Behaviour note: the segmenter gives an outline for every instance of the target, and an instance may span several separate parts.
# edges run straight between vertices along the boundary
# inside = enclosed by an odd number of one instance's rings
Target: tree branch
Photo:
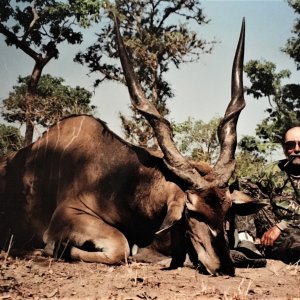
[[[11,32],[2,24],[0,22],[0,33],[1,33],[6,36],[9,43],[13,44],[18,48],[19,48],[36,61],[40,61],[40,55],[29,47],[24,41],[21,41]]]
[[[167,18],[172,14],[176,12],[181,9],[182,6],[185,2],[185,0],[181,0],[183,1],[178,2],[176,6],[172,7],[174,8],[168,7],[169,8],[165,9],[165,12],[161,20],[161,21],[157,27],[157,28],[161,28]],[[174,2],[173,4],[175,5]]]
[[[32,6],[33,19],[30,24],[28,29],[25,33],[22,39],[22,40],[24,43],[32,30],[34,26],[38,20],[39,18],[39,16],[35,7],[36,1],[33,1]]]

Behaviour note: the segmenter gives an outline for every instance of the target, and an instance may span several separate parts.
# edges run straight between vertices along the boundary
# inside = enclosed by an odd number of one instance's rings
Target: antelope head
[[[224,218],[231,204],[231,198],[228,189],[228,182],[235,168],[235,152],[237,141],[236,127],[240,112],[245,107],[245,101],[243,95],[243,81],[242,76],[243,68],[245,25],[244,19],[243,21],[240,36],[233,64],[232,75],[231,99],[218,129],[218,137],[220,144],[220,154],[216,163],[206,175],[202,176],[180,153],[176,147],[172,137],[172,131],[169,122],[161,116],[153,104],[146,98],[136,77],[127,54],[119,29],[119,20],[114,16],[118,49],[123,70],[133,105],[147,119],[154,131],[159,145],[164,155],[163,159],[167,167],[184,183],[181,187],[186,194],[186,204],[184,216],[186,227],[186,234],[188,247],[187,251],[194,265],[204,267],[209,274],[223,274],[234,275],[234,270],[224,232]]]

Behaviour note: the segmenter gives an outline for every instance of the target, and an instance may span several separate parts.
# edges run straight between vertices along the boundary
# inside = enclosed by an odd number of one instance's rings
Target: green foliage
[[[58,45],[63,42],[67,42],[70,44],[78,44],[82,42],[82,34],[79,26],[88,27],[93,21],[99,21],[99,10],[102,4],[101,0],[84,0],[56,1],[52,0],[40,1],[22,0],[10,1],[4,0],[0,2],[0,33],[6,37],[6,43],[9,47],[13,45],[17,48],[20,49],[34,60],[34,65],[27,88],[28,92],[24,106],[26,121],[26,127],[24,145],[31,144],[34,130],[31,120],[32,114],[32,107],[36,92],[36,88],[42,74],[43,69],[51,59],[59,57]]]
[[[287,42],[283,51],[287,53],[295,62],[298,70],[300,70],[300,18],[297,18],[292,31],[294,35],[293,37],[289,38]],[[288,0],[288,4],[293,8],[298,15],[300,14],[300,0]]]
[[[14,1],[5,0],[0,2],[0,32],[6,36],[6,41],[8,45],[16,45],[17,39],[20,44],[34,47],[36,51],[43,53],[54,52],[58,55],[57,44],[66,41],[71,44],[77,44],[82,42],[82,34],[77,25],[81,25],[85,27],[89,26],[93,21],[99,21],[99,11],[102,4],[101,0],[85,0],[55,1],[51,0],[45,1],[34,1],[30,0]]]
[[[290,71],[284,70],[277,72],[275,63],[265,61],[251,60],[246,64],[244,69],[251,82],[251,86],[247,88],[247,94],[251,94],[258,99],[265,97],[269,100],[270,108],[267,109],[268,117],[262,121],[263,122],[256,127],[256,132],[259,137],[270,142],[279,143],[282,135],[286,130],[288,128],[298,123],[300,119],[300,85],[296,84],[282,84],[282,80],[288,78],[290,75]]]
[[[78,87],[73,88],[69,86],[63,85],[64,80],[61,78],[53,77],[48,74],[42,76],[38,85],[36,95],[31,110],[31,121],[36,125],[40,125],[47,127],[51,125],[67,115],[83,113],[92,113],[95,107],[90,105],[92,94],[84,88]],[[27,83],[30,78],[28,77],[19,77],[17,85],[13,87],[13,92],[10,92],[9,97],[3,101],[4,108],[2,114],[3,117],[9,122],[19,122],[21,125],[25,123],[28,112],[25,106],[25,101],[27,90]]]
[[[238,143],[238,150],[236,157],[236,166],[235,173],[233,177],[233,181],[235,179],[244,177],[249,178],[255,177],[264,167],[268,161],[268,158],[274,150],[278,149],[278,144],[264,141],[252,136],[244,136]]]
[[[244,69],[248,76],[252,85],[247,90],[247,94],[253,94],[254,98],[266,97],[270,97],[276,95],[281,87],[281,80],[290,76],[290,71],[286,70],[283,70],[277,73],[276,72],[276,66],[274,63],[266,61],[251,60],[246,64]]]
[[[92,23],[98,23],[100,20],[100,10],[102,7],[104,1],[94,0],[70,0],[68,1],[59,2],[57,1],[53,1],[53,4],[47,7],[47,11],[51,17],[53,15],[62,16],[66,16],[68,13],[70,17],[74,16],[77,22],[81,27],[86,28],[92,25]]]
[[[0,158],[9,153],[17,150],[21,148],[23,143],[22,138],[17,128],[11,126],[7,126],[3,124],[0,124]]]
[[[278,146],[276,143],[272,143],[264,141],[252,136],[243,136],[241,140],[239,141],[238,146],[242,152],[249,153],[250,153],[256,156],[262,155],[267,155],[272,153],[272,151],[276,150]]]
[[[273,150],[277,149],[278,145],[273,143],[268,143],[257,138],[252,136],[243,136],[237,145],[237,149],[235,157],[236,161],[236,167],[234,173],[231,178],[230,183],[234,185],[242,178],[255,179],[267,165],[272,154]]]
[[[108,6],[108,11],[113,10],[118,13],[121,23],[120,28],[128,54],[132,61],[138,79],[147,96],[154,104],[163,116],[170,113],[165,102],[174,96],[171,86],[164,76],[172,65],[178,68],[184,63],[196,61],[202,53],[210,53],[213,43],[209,43],[202,39],[189,27],[192,22],[195,26],[200,26],[208,22],[203,14],[200,1],[192,0],[160,1],[156,0],[128,1],[121,0],[116,2],[116,7]],[[126,85],[119,62],[113,27],[109,14],[105,14],[102,18],[104,26],[99,30],[97,42],[89,47],[85,52],[78,53],[75,61],[87,65],[91,72],[101,73],[101,77],[95,82],[96,86],[105,80],[113,80]],[[131,107],[133,111],[132,120],[121,115],[125,136],[130,140],[146,146],[153,137],[153,133],[144,119]]]
[[[236,156],[236,166],[235,171],[231,179],[232,182],[240,178],[253,178],[263,170],[266,165],[267,162],[263,156],[260,156],[254,155],[248,152],[239,152]]]
[[[181,123],[172,123],[172,126],[174,134],[174,140],[178,148],[182,154],[191,159],[198,161],[204,161],[212,165],[214,164],[219,156],[219,142],[217,136],[217,131],[221,118],[215,117],[206,123],[200,120],[194,120],[190,118],[186,121]],[[264,142],[255,137],[249,136],[245,136],[238,142],[238,151],[236,151],[236,168],[231,180],[233,182],[239,178],[244,177],[251,178],[266,166],[268,156],[277,148],[277,144]]]
[[[219,145],[217,135],[217,129],[220,122],[220,117],[216,117],[206,123],[201,120],[195,120],[190,118],[186,121],[178,124],[174,123],[172,125],[173,130],[174,134],[174,140],[178,148],[182,154],[194,160],[199,161],[204,161],[210,163],[214,163],[219,155]]]
[[[266,141],[277,143],[279,143],[284,132],[289,128],[299,123],[300,117],[300,84],[283,84],[283,80],[289,78],[291,72],[288,70],[276,71],[276,66],[274,63],[266,61],[250,60],[245,67],[245,71],[251,82],[251,86],[247,88],[247,93],[252,95],[257,99],[267,97],[270,106],[266,111],[269,115],[261,123],[257,125],[256,132],[258,136]],[[300,19],[298,18],[295,23],[293,30],[294,36],[289,39],[283,51],[290,55],[290,57],[294,59],[298,70],[300,69]],[[287,0],[288,4],[294,9],[296,14],[300,14],[300,0]]]

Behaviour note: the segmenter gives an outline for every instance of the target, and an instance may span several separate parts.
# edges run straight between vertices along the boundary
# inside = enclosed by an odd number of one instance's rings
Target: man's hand
[[[273,246],[274,243],[280,235],[281,234],[281,230],[276,226],[271,227],[269,230],[264,233],[261,239],[261,244],[265,246]]]

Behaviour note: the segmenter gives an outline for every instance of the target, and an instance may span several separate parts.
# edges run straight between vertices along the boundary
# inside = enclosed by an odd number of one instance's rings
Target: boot
[[[265,267],[267,262],[267,261],[260,252],[259,252],[254,243],[246,240],[244,240],[239,242],[237,246],[234,250],[230,250],[231,257],[235,267],[240,268],[258,268]]]

